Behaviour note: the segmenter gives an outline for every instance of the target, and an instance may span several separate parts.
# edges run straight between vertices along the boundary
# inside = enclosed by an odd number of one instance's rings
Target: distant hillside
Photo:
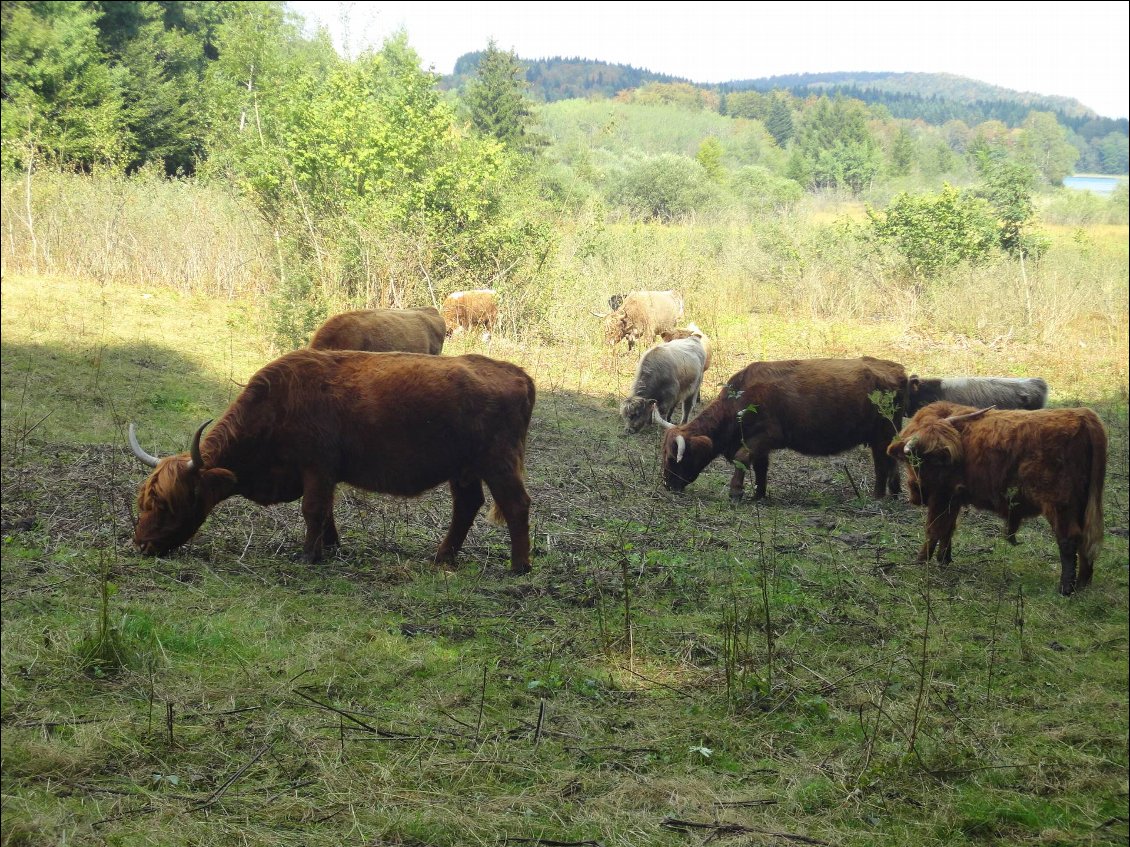
[[[609,98],[621,91],[637,88],[651,82],[691,82],[683,78],[657,73],[627,65],[577,58],[553,57],[539,60],[517,59],[527,70],[526,76],[530,86],[529,93],[534,99],[546,102],[594,96]],[[473,76],[483,55],[483,50],[462,55],[456,62],[453,74],[443,79],[443,88],[460,88],[469,76]]]
[[[787,75],[731,81],[717,85],[691,83],[723,94],[749,90],[785,90],[800,98],[816,94],[841,95],[884,106],[894,118],[921,120],[937,126],[954,119],[973,125],[996,119],[1011,127],[1019,126],[1032,108],[1055,113],[1060,121],[1089,140],[1114,132],[1126,135],[1130,129],[1127,120],[1101,117],[1075,99],[1012,90],[948,73],[837,72]],[[594,96],[606,97],[653,82],[688,82],[692,81],[625,65],[578,58],[550,58],[533,60],[518,58],[526,68],[532,98],[546,102]],[[461,55],[451,76],[444,78],[444,88],[458,88],[475,73],[482,51]]]
[[[1047,96],[1029,92],[1019,92],[957,75],[944,73],[835,72],[831,73],[785,75],[728,82],[722,86],[728,90],[754,89],[763,91],[779,89],[822,93],[831,90],[853,89],[949,100],[963,104],[998,101],[1020,104],[1028,109],[1056,112],[1068,117],[1091,118],[1097,115],[1073,97]]]

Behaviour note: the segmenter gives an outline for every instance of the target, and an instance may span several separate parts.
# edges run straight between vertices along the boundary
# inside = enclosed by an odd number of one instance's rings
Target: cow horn
[[[135,424],[131,422],[128,428],[128,442],[132,452],[140,461],[150,467],[156,467],[159,461],[159,459],[143,450],[137,441]]]
[[[676,457],[676,465],[682,461],[685,452],[686,444],[685,438],[681,435],[677,435],[675,440],[677,448]]]
[[[190,454],[191,460],[188,469],[202,469],[204,465],[200,452],[200,440],[204,430],[213,420],[209,419],[202,424],[195,433],[190,449]]]
[[[989,411],[995,409],[995,405],[972,412],[945,418],[945,422],[951,424],[962,421],[969,421],[974,420],[984,415]]]
[[[652,418],[653,422],[663,429],[674,429],[675,425],[663,419],[659,413],[656,406],[652,405]]]

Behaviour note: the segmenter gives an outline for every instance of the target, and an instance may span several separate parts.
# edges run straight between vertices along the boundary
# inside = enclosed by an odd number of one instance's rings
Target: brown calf
[[[940,563],[952,561],[952,538],[961,508],[967,505],[998,514],[1006,520],[1008,541],[1015,544],[1017,531],[1023,519],[1042,514],[1052,527],[1058,545],[1061,565],[1060,594],[1068,595],[1092,582],[1094,562],[1101,550],[1104,529],[1102,501],[1107,457],[1107,437],[1101,422],[1094,412],[1085,408],[1030,411],[995,411],[939,402],[921,409],[889,447],[889,454],[907,463],[910,502],[927,507],[926,538],[918,557],[923,562],[936,553]]]
[[[411,309],[375,309],[351,311],[332,316],[316,331],[309,344],[311,349],[357,350],[375,352],[405,352],[438,354],[442,352],[446,331],[445,321],[433,306]]]

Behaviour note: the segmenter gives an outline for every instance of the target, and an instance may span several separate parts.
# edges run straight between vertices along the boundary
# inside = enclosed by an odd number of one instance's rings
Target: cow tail
[[[536,399],[536,388],[533,380],[526,376],[526,398],[527,404],[521,412],[524,421],[518,446],[516,465],[517,475],[524,487],[525,477],[524,456],[526,444],[526,437],[529,425],[532,418],[532,412]],[[496,499],[489,512],[487,518],[490,523],[501,526],[506,524],[505,516]]]
[[[1107,437],[1101,423],[1093,416],[1088,416],[1085,424],[1091,446],[1091,471],[1088,489],[1088,498],[1084,516],[1082,545],[1084,554],[1089,562],[1096,561],[1102,549],[1104,534],[1103,495],[1107,458]]]
[[[495,500],[487,516],[488,522],[498,526],[506,525],[506,521],[505,516],[496,499]],[[517,467],[517,472],[520,479],[525,482],[524,456],[520,454],[518,458]]]

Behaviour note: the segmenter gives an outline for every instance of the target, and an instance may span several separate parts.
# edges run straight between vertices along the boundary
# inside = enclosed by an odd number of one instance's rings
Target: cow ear
[[[210,507],[232,495],[238,482],[236,474],[229,470],[221,468],[211,468],[201,472],[198,484],[198,489],[209,503]]]
[[[917,393],[920,389],[920,380],[919,376],[915,374],[910,376],[908,381],[909,389],[912,393]]]

